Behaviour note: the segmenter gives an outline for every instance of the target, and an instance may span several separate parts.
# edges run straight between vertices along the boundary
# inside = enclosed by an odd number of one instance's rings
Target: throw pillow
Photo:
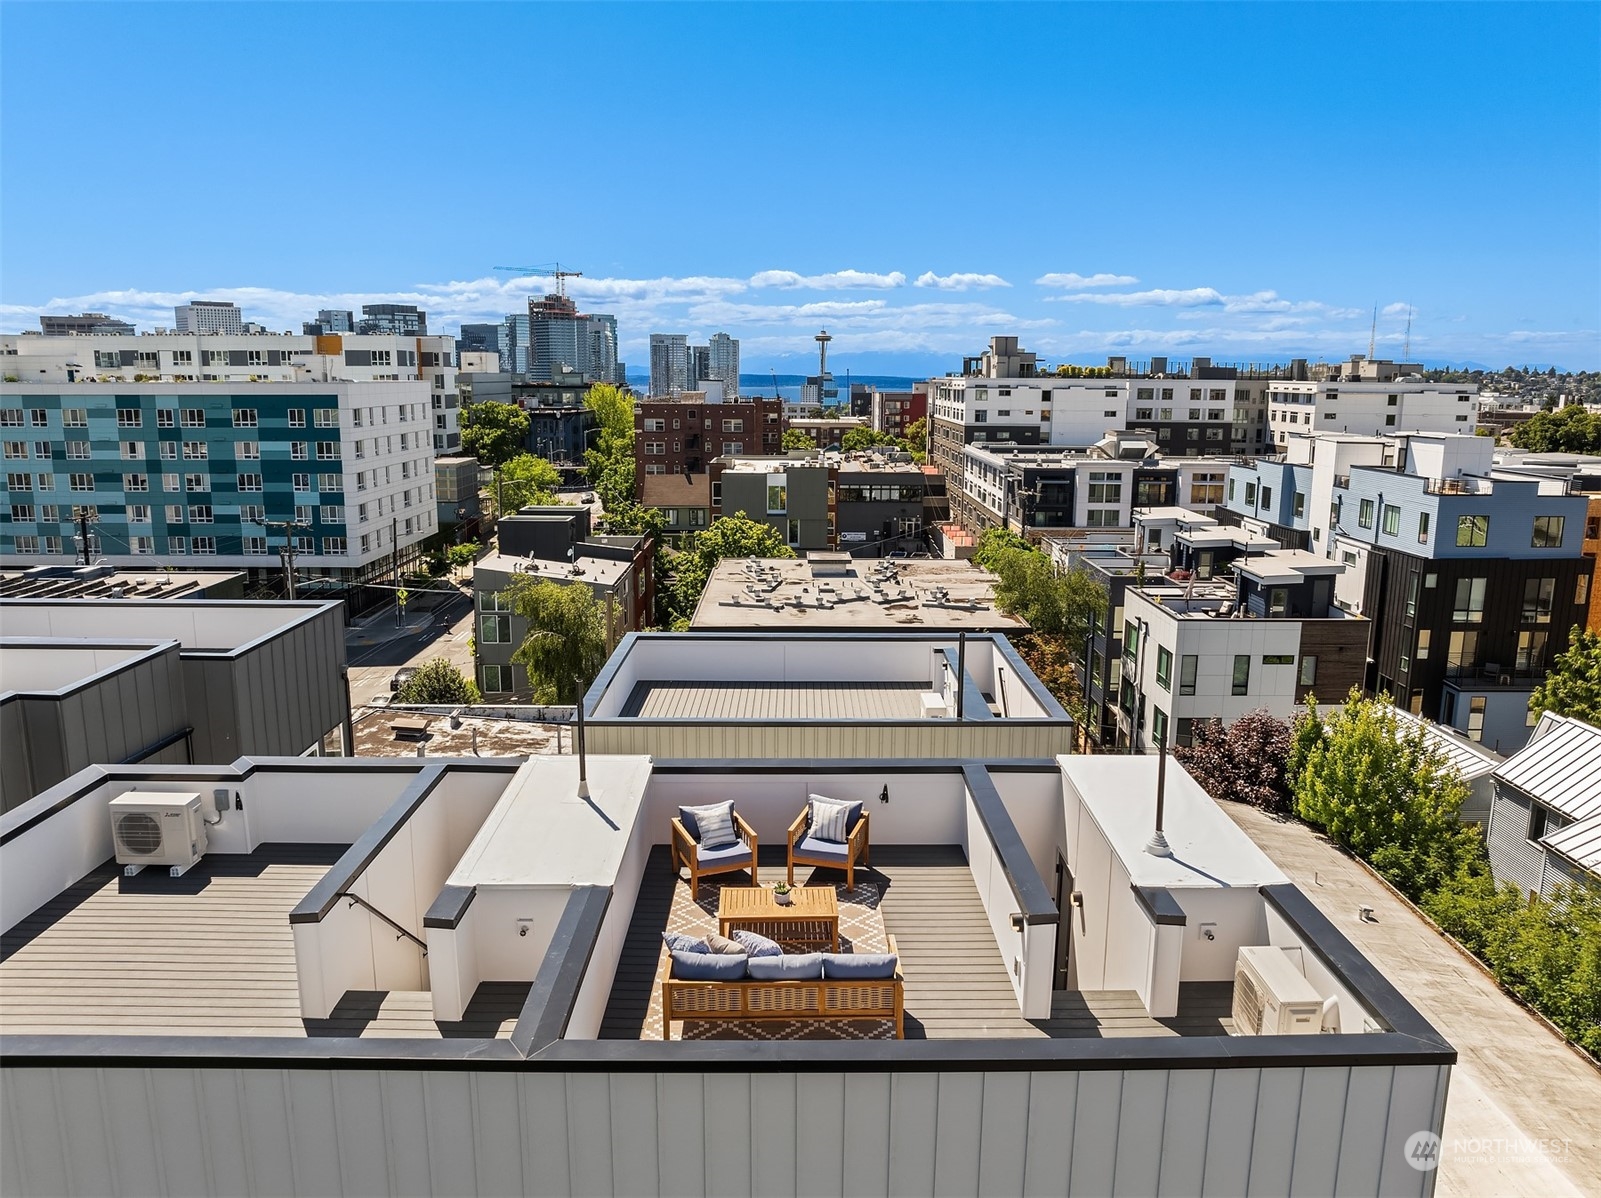
[[[688,981],[734,981],[744,979],[746,967],[746,958],[712,953],[689,953],[676,951],[671,953],[673,978]]]
[[[782,954],[782,947],[775,941],[756,933],[744,930],[735,930],[732,938],[740,944],[748,955],[752,957],[777,956]]]
[[[751,980],[816,980],[822,977],[822,954],[818,953],[803,954],[786,954],[775,956],[751,956],[745,964]]]
[[[672,932],[663,932],[662,938],[668,950],[704,954],[712,951],[706,938],[687,934]]]
[[[693,815],[696,830],[693,834],[701,846],[710,849],[719,849],[735,844],[739,839],[733,820],[733,802],[727,802],[680,809]],[[686,830],[690,826],[686,820]]]
[[[897,955],[887,953],[861,953],[839,954],[823,954],[823,976],[827,979],[893,979],[898,963]]]
[[[836,801],[818,796],[810,796],[809,834],[817,839],[833,843],[846,843],[853,821],[853,810],[859,813],[861,804]]]
[[[716,934],[708,934],[705,939],[710,951],[717,954],[743,956],[748,955],[747,949],[735,940],[729,939]]]

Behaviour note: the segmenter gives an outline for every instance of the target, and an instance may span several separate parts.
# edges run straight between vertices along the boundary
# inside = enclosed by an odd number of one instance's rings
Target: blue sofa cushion
[[[738,842],[738,833],[733,820],[733,801],[693,807],[679,807],[680,817],[686,829],[701,847],[716,849]]]
[[[822,978],[823,954],[819,953],[803,954],[784,954],[773,956],[751,956],[745,964],[751,980],[814,980]]]
[[[697,852],[696,857],[701,870],[712,864],[722,865],[749,864],[751,859],[750,849],[744,842],[736,840],[733,844],[720,848],[701,847]]]
[[[828,953],[823,955],[823,976],[827,979],[893,979],[898,963],[898,956],[888,953],[856,953],[844,954]]]
[[[813,858],[844,863],[848,860],[849,848],[847,844],[820,840],[808,835],[797,842],[795,849],[797,855],[809,859]]]
[[[740,944],[751,958],[782,955],[783,950],[776,941],[753,932],[745,930],[735,930],[731,937]]]
[[[744,979],[746,968],[746,957],[714,953],[688,953],[674,950],[671,954],[672,962],[671,975],[674,979],[689,981],[737,981]]]
[[[664,943],[669,951],[676,951],[703,954],[713,951],[706,938],[687,934],[672,932],[664,932],[662,936]]]
[[[848,801],[834,800],[821,795],[810,794],[807,830],[809,836],[820,840],[843,843],[854,829],[862,814],[863,804],[859,801]]]

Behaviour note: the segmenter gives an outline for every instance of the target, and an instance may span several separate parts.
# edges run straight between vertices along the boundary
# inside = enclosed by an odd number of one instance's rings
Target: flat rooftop
[[[851,557],[841,574],[816,572],[810,562],[798,559],[725,559],[714,568],[692,619],[693,630],[787,629],[804,630],[912,630],[1027,631],[1026,623],[997,609],[994,603],[995,576],[967,562],[942,559],[883,559]]]
[[[609,588],[628,576],[632,569],[632,561],[580,556],[572,562],[521,557],[496,553],[480,559],[474,564],[474,571],[490,571],[513,575],[521,574],[540,579],[563,583],[578,582]]]
[[[210,599],[41,599],[0,597],[0,621],[8,637],[48,638],[66,641],[99,639],[114,631],[117,636],[155,641],[177,641],[183,651],[232,653],[341,608],[341,603],[328,601],[257,601]]]
[[[571,750],[571,733],[553,724],[477,715],[452,716],[412,711],[401,707],[378,706],[361,708],[353,723],[357,757],[416,757],[420,747],[426,757],[465,757],[472,756],[517,757],[557,753],[560,747]],[[396,733],[395,720],[417,718],[425,720],[427,729],[418,737],[407,730],[404,735]]]
[[[88,567],[70,570],[55,566],[30,570],[0,572],[0,598],[55,599],[80,598],[170,599],[209,596],[243,598],[244,574],[238,571],[168,570],[119,570],[102,567]]]
[[[929,686],[920,682],[843,683],[837,682],[744,682],[732,680],[716,680],[700,683],[638,681],[620,713],[623,718],[662,719],[823,720],[862,719],[920,719],[924,714],[920,696]]]

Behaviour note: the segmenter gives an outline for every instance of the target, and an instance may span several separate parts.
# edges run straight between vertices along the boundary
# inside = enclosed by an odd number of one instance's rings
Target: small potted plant
[[[778,905],[790,905],[792,901],[792,887],[786,882],[777,882],[774,887],[775,900]]]

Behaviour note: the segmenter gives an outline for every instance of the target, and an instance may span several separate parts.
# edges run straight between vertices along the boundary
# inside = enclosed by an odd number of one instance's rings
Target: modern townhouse
[[[1586,881],[1601,884],[1601,730],[1580,720],[1544,712],[1525,746],[1493,769],[1493,801],[1489,810],[1486,845],[1492,872],[1498,882],[1513,882],[1526,894],[1551,898],[1556,888]]]

